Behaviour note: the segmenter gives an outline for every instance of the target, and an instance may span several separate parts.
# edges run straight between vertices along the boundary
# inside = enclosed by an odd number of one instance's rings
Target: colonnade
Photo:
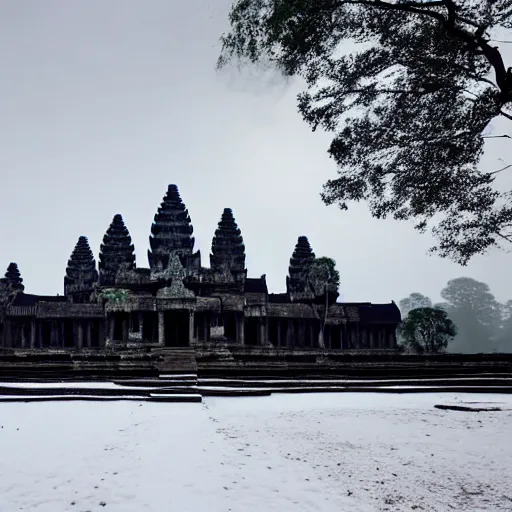
[[[163,346],[188,346],[195,341],[200,343],[222,340],[240,345],[259,346],[271,346],[281,349],[295,349],[320,348],[321,319],[309,319],[272,317],[246,317],[240,312],[215,313],[211,312],[195,312],[191,309],[177,311],[141,312],[124,313],[116,312],[108,314],[107,318],[79,319],[42,319],[26,317],[8,318],[4,320],[0,334],[0,341],[5,348],[37,349],[42,348],[99,348],[120,343],[147,343]],[[329,350],[396,349],[396,336],[394,327],[383,324],[362,325],[357,322],[324,326],[323,346]]]
[[[0,337],[3,347],[8,348],[37,349],[52,348],[56,349],[61,348],[101,348],[104,344],[104,337],[103,330],[104,323],[102,319],[70,319],[66,318],[54,319],[24,318],[6,318],[3,323],[2,333]]]

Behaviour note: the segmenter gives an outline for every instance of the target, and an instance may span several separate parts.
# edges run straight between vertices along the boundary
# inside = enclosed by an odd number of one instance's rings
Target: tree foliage
[[[432,302],[430,298],[420,293],[412,293],[406,298],[400,300],[399,304],[399,308],[401,313],[404,318],[408,315],[410,311],[420,308],[427,308],[432,307]]]
[[[447,285],[441,292],[441,296],[446,302],[439,305],[458,326],[458,335],[449,349],[456,352],[491,352],[495,350],[495,338],[498,333],[501,322],[502,307],[491,292],[488,285],[468,277],[462,277],[448,281]]]
[[[122,289],[107,289],[100,292],[100,296],[102,299],[114,302],[122,302],[127,299],[129,295],[127,291]]]
[[[366,201],[374,217],[414,221],[417,229],[423,232],[430,229],[436,241],[431,250],[465,265],[473,255],[512,239],[512,194],[496,189],[496,172],[483,172],[478,168],[484,147],[484,132],[494,118],[512,118],[512,77],[490,35],[497,30],[512,27],[512,0],[235,0],[229,15],[231,30],[222,37],[221,67],[233,60],[252,63],[265,62],[275,66],[286,76],[300,76],[306,81],[307,91],[299,95],[299,111],[314,130],[320,127],[335,134],[328,152],[338,165],[338,177],[325,183],[322,195],[324,202],[346,209],[349,201]]]
[[[498,333],[496,337],[496,350],[499,352],[512,353],[512,300],[508,300],[502,307],[502,322]]]
[[[314,259],[309,272],[309,279],[316,293],[321,294],[323,293],[323,289],[326,285],[330,285],[337,291],[340,284],[340,277],[339,272],[336,268],[336,263],[334,259],[327,257],[320,257]]]
[[[412,309],[400,326],[399,333],[404,345],[416,352],[423,353],[438,353],[445,350],[450,340],[456,335],[457,331],[455,325],[448,317],[447,313],[440,308],[422,307],[423,308]]]

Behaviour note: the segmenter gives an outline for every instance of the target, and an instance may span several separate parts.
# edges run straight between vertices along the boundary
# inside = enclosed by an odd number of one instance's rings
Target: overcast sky
[[[88,237],[96,259],[102,237],[116,212],[122,214],[135,244],[138,266],[147,267],[148,238],[152,220],[169,183],[177,183],[190,214],[203,265],[208,267],[211,239],[224,207],[232,207],[246,244],[249,277],[265,275],[271,292],[284,292],[288,263],[299,234],[308,236],[316,255],[334,257],[340,270],[342,299],[349,301],[389,302],[419,291],[439,300],[439,292],[450,278],[469,276],[488,283],[499,300],[512,299],[512,254],[495,252],[475,259],[466,268],[427,254],[430,237],[416,233],[410,224],[371,219],[365,204],[352,206],[347,213],[324,205],[319,196],[323,182],[336,175],[335,163],[328,158],[329,134],[313,133],[297,112],[295,97],[302,84],[245,74],[220,74],[215,70],[219,36],[226,29],[230,0],[152,0],[146,3],[139,0],[0,0],[0,159],[1,179],[0,268],[15,260],[20,266],[27,293],[62,294],[66,263],[80,234]],[[509,144],[501,139],[486,155],[485,166],[498,169],[510,153]]]

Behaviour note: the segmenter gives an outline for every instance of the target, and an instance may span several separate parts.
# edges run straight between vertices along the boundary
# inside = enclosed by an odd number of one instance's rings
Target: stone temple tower
[[[156,214],[151,228],[150,245],[148,252],[149,265],[152,271],[159,271],[167,268],[172,254],[177,254],[183,266],[188,270],[200,268],[200,252],[193,253],[194,243],[193,228],[189,214],[180,196],[177,186],[171,184]]]
[[[106,286],[115,284],[116,274],[120,271],[130,271],[135,269],[135,261],[134,246],[130,235],[121,215],[116,213],[105,235],[100,248],[99,263],[100,285]]]
[[[315,255],[306,236],[300,236],[290,259],[289,270],[289,275],[286,280],[287,292],[290,296],[291,300],[296,299],[314,299],[314,294],[310,288],[308,282],[309,271],[315,259]]]
[[[64,288],[65,296],[69,297],[74,303],[85,303],[89,302],[95,286],[98,280],[98,273],[96,269],[96,264],[86,236],[80,236],[68,262],[66,273],[64,280]]]
[[[245,266],[245,247],[241,233],[230,208],[225,208],[212,241],[210,260],[210,265],[214,281],[218,285],[228,285],[232,290],[241,292],[243,289],[247,273]]]

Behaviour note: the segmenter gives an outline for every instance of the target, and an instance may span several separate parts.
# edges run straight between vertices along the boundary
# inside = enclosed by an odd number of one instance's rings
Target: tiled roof
[[[29,294],[22,293],[18,293],[15,297],[11,305],[14,306],[21,306],[28,307],[33,306],[39,302],[67,302],[67,298],[64,296],[45,296]]]
[[[263,293],[267,295],[268,291],[265,278],[246,278],[245,283],[245,287],[244,289],[245,293]]]

